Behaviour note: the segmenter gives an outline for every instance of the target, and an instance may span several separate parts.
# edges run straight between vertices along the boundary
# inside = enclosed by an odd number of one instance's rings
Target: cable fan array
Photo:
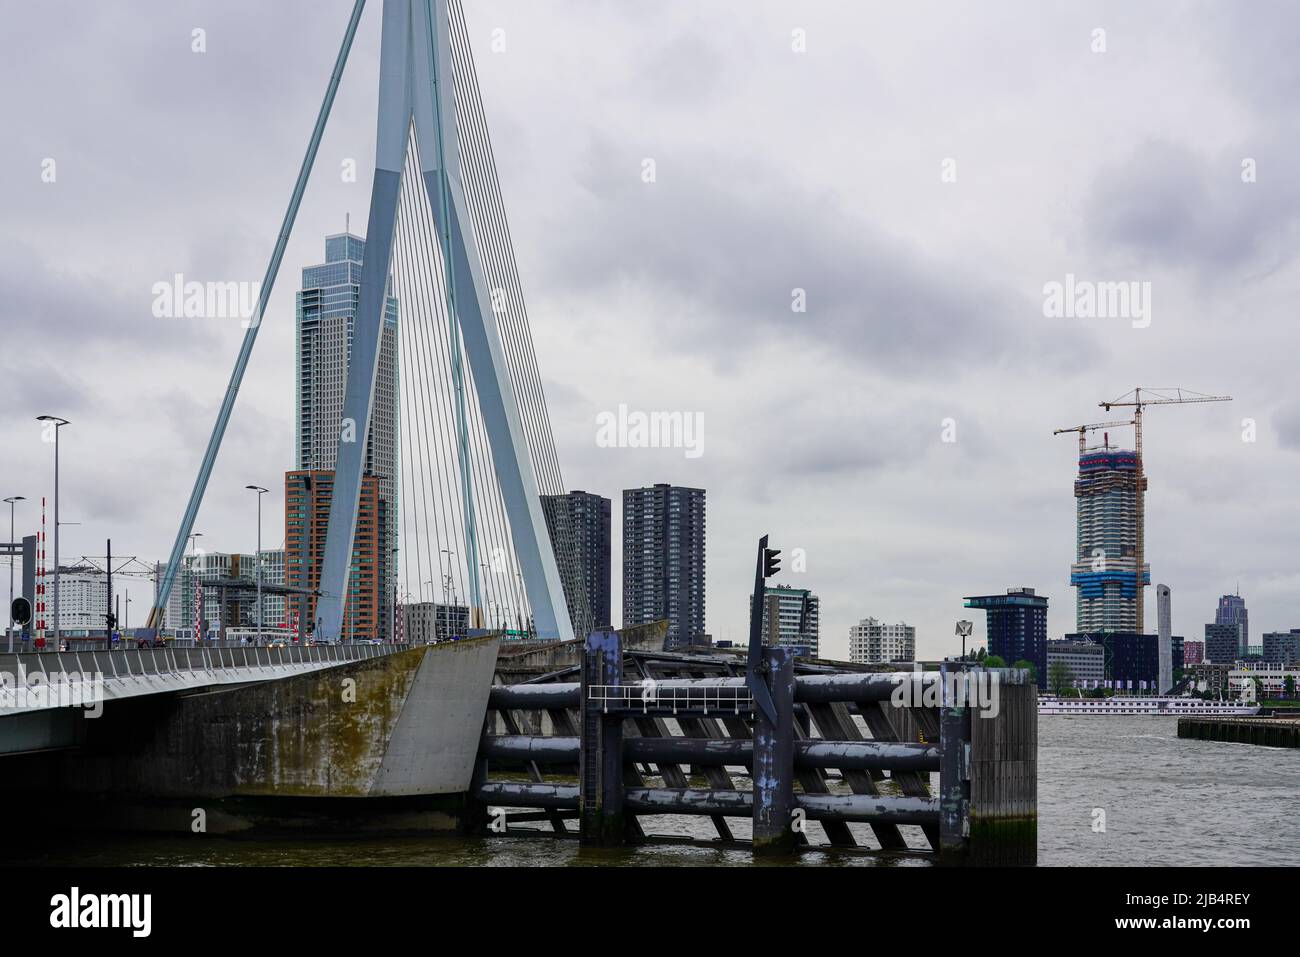
[[[515,554],[502,496],[459,328],[448,311],[447,272],[435,220],[420,176],[419,145],[412,132],[405,165],[393,246],[392,293],[398,300],[399,338],[400,582],[404,601],[432,601],[472,607],[474,622],[485,627],[530,631],[531,613]],[[468,202],[470,226],[481,257],[531,459],[539,487],[575,634],[584,636],[592,626],[567,511],[546,497],[563,494],[564,488],[478,86],[462,6],[455,0],[450,4],[453,72],[461,178]],[[473,296],[472,290],[455,290],[458,297]]]

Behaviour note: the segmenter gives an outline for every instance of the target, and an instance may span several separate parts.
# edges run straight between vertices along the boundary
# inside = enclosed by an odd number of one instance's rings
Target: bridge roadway
[[[0,654],[0,754],[9,752],[16,721],[21,716],[70,709],[85,709],[128,698],[266,681],[301,675],[406,649],[408,645],[360,645],[232,646],[228,648],[152,648],[105,651],[42,651],[38,653]]]

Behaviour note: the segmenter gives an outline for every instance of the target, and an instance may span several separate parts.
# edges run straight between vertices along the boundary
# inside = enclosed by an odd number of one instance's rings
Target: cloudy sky
[[[1199,637],[1220,593],[1241,587],[1255,635],[1300,626],[1300,380],[1295,376],[1300,233],[1298,8],[1282,3],[943,3],[471,0],[467,14],[566,484],[619,499],[620,489],[663,481],[708,489],[708,628],[718,639],[744,636],[755,538],[807,553],[807,571],[784,578],[823,597],[823,650],[846,655],[848,625],[867,615],[916,624],[923,656],[950,652],[962,597],[1027,584],[1050,596],[1050,635],[1072,631],[1075,440],[1052,429],[1111,417],[1096,405],[1142,385],[1232,394],[1233,403],[1152,410],[1147,421],[1148,555],[1154,579],[1173,588],[1175,633]],[[0,3],[0,497],[21,493],[19,525],[34,528],[39,497],[52,494],[52,452],[33,417],[46,412],[72,419],[61,445],[65,557],[114,551],[155,560],[168,551],[243,333],[236,319],[155,319],[152,286],[178,273],[204,282],[261,279],[351,6],[347,0]],[[324,235],[365,220],[373,149],[380,2],[371,0],[197,528],[211,550],[251,550],[255,529],[248,482],[271,486],[265,527],[282,529],[282,472],[293,465],[293,297],[300,267],[321,261]],[[598,447],[596,417],[618,407],[702,413],[705,453]],[[1044,317],[1044,284],[1076,280],[1151,283],[1149,326],[1124,318]],[[147,583],[133,587],[132,623],[143,620]],[[806,290],[807,312],[791,311],[793,289]],[[362,169],[355,184],[339,175],[349,158]],[[206,52],[192,52],[193,30],[205,30]],[[655,160],[655,182],[642,181],[643,160]]]

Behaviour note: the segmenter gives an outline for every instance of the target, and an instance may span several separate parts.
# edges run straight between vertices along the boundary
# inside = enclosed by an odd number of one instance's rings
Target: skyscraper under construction
[[[1136,544],[1138,496],[1146,490],[1146,477],[1139,476],[1136,452],[1106,446],[1101,449],[1082,452],[1079,459],[1079,473],[1074,484],[1077,520],[1077,557],[1071,568],[1071,584],[1076,587],[1076,628],[1081,633],[1108,631],[1135,632],[1138,626],[1138,603],[1142,595],[1137,586]],[[1150,584],[1150,567],[1145,562],[1141,569],[1143,584]]]

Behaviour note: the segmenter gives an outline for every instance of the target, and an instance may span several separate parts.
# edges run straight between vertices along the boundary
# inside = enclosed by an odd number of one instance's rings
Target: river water
[[[1177,739],[1175,718],[1042,716],[1039,725],[1039,863],[1043,865],[1300,865],[1300,750]],[[79,834],[66,845],[19,853],[10,863],[65,865],[236,865],[597,866],[708,866],[750,864],[754,860],[745,848],[656,844],[616,850],[584,850],[573,840],[557,840],[540,834],[478,838],[447,837],[349,840],[240,840],[216,837],[88,837]],[[802,852],[794,862],[801,866],[926,866],[923,858],[876,856],[827,849]],[[647,833],[714,837],[712,825],[704,818],[642,818]],[[904,828],[910,846],[925,846],[918,829]],[[748,838],[747,822],[737,819],[732,825],[736,838]],[[853,826],[861,842],[874,846],[866,826]],[[825,838],[817,825],[809,824],[809,838],[816,844]]]

